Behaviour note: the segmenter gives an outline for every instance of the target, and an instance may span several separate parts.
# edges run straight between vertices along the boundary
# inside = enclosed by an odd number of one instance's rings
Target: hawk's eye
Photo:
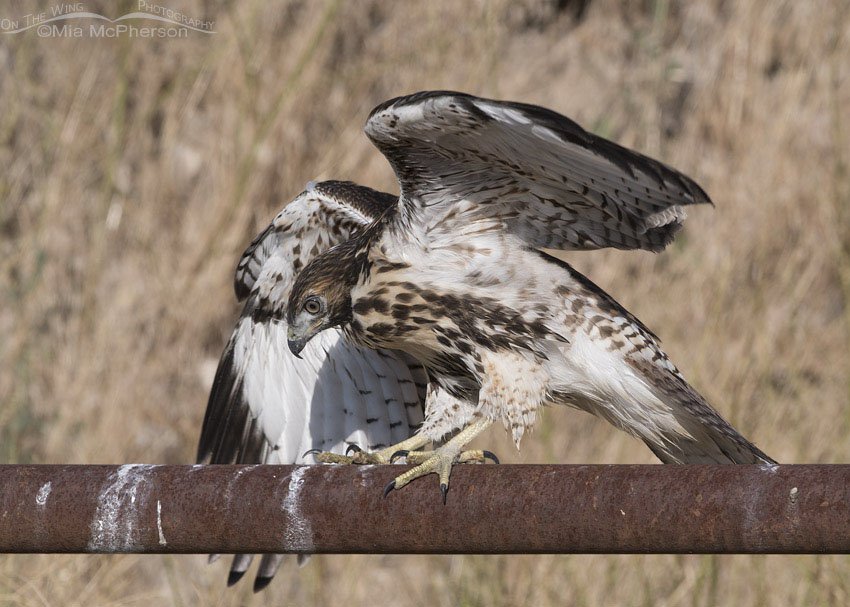
[[[313,297],[306,300],[302,308],[308,313],[312,315],[316,315],[320,313],[321,309],[321,304],[317,298]]]

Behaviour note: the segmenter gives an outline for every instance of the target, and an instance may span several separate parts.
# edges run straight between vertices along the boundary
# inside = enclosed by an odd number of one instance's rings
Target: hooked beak
[[[287,332],[287,341],[289,349],[295,357],[301,359],[300,353],[304,348],[309,340],[309,337],[299,337],[290,325]]]
[[[300,353],[305,346],[308,340],[304,339],[288,339],[288,346],[293,355],[297,358],[301,359]]]

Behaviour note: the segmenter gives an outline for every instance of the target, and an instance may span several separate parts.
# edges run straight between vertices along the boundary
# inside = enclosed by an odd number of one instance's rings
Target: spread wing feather
[[[348,239],[397,201],[397,197],[346,182],[312,184],[290,204],[252,241],[236,268],[235,289],[238,299],[248,301],[219,362],[205,415],[197,456],[199,462],[301,464],[303,453],[312,448],[342,452],[351,441],[366,447],[391,444],[409,436],[424,419],[425,370],[410,358],[398,352],[362,350],[343,341],[338,330],[323,331],[304,348],[301,361],[293,358],[286,345],[286,326],[283,313],[291,287],[298,272],[312,257]],[[259,589],[269,583],[280,562],[279,556],[265,555],[254,588]],[[235,557],[228,583],[238,582],[250,564],[250,554]],[[414,407],[404,407],[404,401],[413,402]]]
[[[508,228],[536,248],[593,249],[604,247],[660,251],[669,243],[685,218],[684,205],[710,202],[708,196],[693,180],[664,164],[588,132],[569,119],[550,110],[527,104],[490,100],[456,92],[436,91],[415,94],[390,100],[372,110],[365,132],[393,166],[401,185],[401,217],[430,229],[439,224],[448,231],[452,219],[460,225],[484,216],[503,220]]]

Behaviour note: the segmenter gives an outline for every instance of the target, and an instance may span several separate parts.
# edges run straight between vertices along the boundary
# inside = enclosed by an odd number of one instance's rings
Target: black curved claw
[[[493,453],[489,451],[483,449],[482,453],[484,458],[492,460],[494,464],[500,464],[500,462],[497,456]]]
[[[319,454],[323,451],[320,449],[315,449],[315,448],[307,451],[302,455],[302,459],[307,457],[309,455],[314,454]]]
[[[441,483],[440,487],[442,495],[442,499],[445,506],[446,503],[446,499],[448,488],[447,484],[443,483]]]
[[[357,445],[352,443],[348,445],[346,449],[345,454],[347,457],[352,452],[362,452],[362,449]]]
[[[390,491],[394,489],[396,482],[394,478],[384,489],[382,496],[382,499],[386,499],[386,498]]]
[[[395,459],[398,458],[405,457],[409,454],[409,450],[400,450],[393,453],[390,458],[390,464],[394,463]]]

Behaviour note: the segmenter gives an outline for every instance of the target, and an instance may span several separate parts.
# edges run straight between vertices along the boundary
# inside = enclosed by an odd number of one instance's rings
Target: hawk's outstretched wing
[[[341,452],[351,443],[373,450],[400,442],[412,434],[422,422],[427,380],[425,369],[402,352],[363,350],[342,341],[338,328],[324,332],[302,351],[303,360],[296,360],[287,347],[284,313],[290,289],[298,272],[314,256],[347,239],[397,201],[397,197],[346,182],[329,182],[309,185],[307,191],[286,206],[274,220],[250,245],[237,266],[235,288],[239,300],[247,299],[244,311],[221,357],[207,407],[198,450],[198,462],[295,464],[303,462],[301,457],[309,448]],[[265,555],[254,588],[263,588],[277,571],[281,555]],[[237,581],[250,565],[251,555],[236,555],[228,583]]]
[[[526,104],[491,100],[456,92],[436,91],[413,94],[388,101],[373,109],[365,128],[367,135],[389,160],[401,183],[402,211],[427,227],[455,219],[458,226],[487,216],[503,219],[508,228],[536,248],[593,249],[604,247],[661,251],[672,239],[685,217],[683,205],[711,202],[706,194],[693,180],[666,165],[585,131],[571,120],[548,109]]]

